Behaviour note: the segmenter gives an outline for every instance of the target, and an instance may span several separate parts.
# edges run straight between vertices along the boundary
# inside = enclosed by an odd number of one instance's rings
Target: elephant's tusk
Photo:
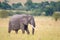
[[[33,30],[35,27],[32,26]]]

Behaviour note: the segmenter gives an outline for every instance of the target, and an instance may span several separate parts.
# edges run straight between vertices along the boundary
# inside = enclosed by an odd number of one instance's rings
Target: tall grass
[[[0,19],[0,40],[60,40],[60,21],[55,22],[51,17],[44,17],[38,16],[33,18],[35,18],[36,25],[35,32],[35,34],[33,36],[31,32],[32,30],[31,29],[31,25],[29,25],[30,35],[27,35],[27,33],[23,34],[22,33],[20,29],[18,32],[18,34],[16,34],[13,30],[9,35],[8,30],[8,24],[9,18],[4,19]]]

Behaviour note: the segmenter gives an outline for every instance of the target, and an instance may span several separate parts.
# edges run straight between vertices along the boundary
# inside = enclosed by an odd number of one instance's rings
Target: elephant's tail
[[[9,22],[9,23],[8,27],[9,25],[8,29],[8,33],[10,33],[11,29],[11,22]]]

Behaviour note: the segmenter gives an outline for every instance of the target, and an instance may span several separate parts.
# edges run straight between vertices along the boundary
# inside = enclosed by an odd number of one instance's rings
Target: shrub
[[[14,13],[16,12],[11,11],[9,11],[9,16],[11,16],[17,13]]]
[[[40,12],[34,12],[36,13],[31,13],[31,15],[38,16],[42,15],[41,14]]]
[[[43,11],[41,11],[38,9],[31,11],[31,15],[38,16],[40,16],[42,12]]]
[[[24,14],[26,12],[16,12],[16,14]]]
[[[1,11],[0,12],[0,18],[4,18],[8,17],[8,11],[4,10],[3,10]]]
[[[54,13],[53,16],[56,22],[60,17],[60,13]]]

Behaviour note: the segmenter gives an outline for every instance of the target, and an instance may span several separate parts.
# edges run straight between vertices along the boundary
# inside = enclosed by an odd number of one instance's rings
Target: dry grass
[[[53,21],[55,20],[50,17],[45,17],[39,16],[41,17],[35,17],[36,24],[35,33],[33,36],[30,32],[30,35],[25,34],[27,33],[23,34],[22,33],[19,29],[19,31],[17,35],[13,30],[10,35],[9,33],[8,35],[8,24],[9,18],[4,19],[0,19],[0,40],[60,40],[60,21],[58,20],[57,22]],[[31,33],[31,27],[30,26],[32,25],[29,25],[29,29]]]

